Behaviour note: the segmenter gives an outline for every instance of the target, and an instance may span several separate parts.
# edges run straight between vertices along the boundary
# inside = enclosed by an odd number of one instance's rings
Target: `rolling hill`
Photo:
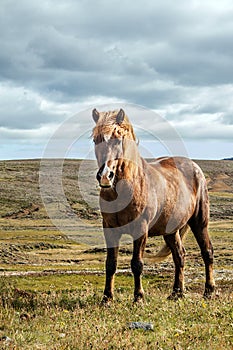
[[[23,217],[48,217],[41,198],[39,183],[40,160],[14,160],[10,161],[0,161],[0,189],[1,193],[0,200],[0,217],[20,218]],[[207,179],[210,197],[211,209],[211,220],[228,219],[233,219],[233,162],[229,160],[195,160],[202,169]],[[65,160],[62,171],[62,184],[64,193],[69,206],[63,210],[70,210],[70,216],[74,212],[78,217],[86,219],[100,219],[100,214],[98,208],[98,187],[95,178],[95,163],[90,161],[90,172],[85,173],[83,182],[91,185],[91,196],[89,201],[83,200],[83,193],[80,193],[78,179],[80,166],[82,165],[82,160]],[[56,174],[56,167],[61,163],[57,160],[49,160],[49,164],[54,170]],[[48,191],[49,200],[53,202],[53,193]],[[96,205],[89,205],[92,198]],[[88,185],[86,190],[88,193]]]

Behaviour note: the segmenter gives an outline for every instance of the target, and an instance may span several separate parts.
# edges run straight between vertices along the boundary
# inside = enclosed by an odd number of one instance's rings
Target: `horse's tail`
[[[170,249],[167,245],[168,244],[164,244],[163,246],[157,254],[153,257],[153,261],[156,262],[160,262],[164,260],[171,254],[171,250]],[[183,240],[189,228],[187,224],[186,225],[182,227],[179,231],[179,232],[181,239],[182,240]]]

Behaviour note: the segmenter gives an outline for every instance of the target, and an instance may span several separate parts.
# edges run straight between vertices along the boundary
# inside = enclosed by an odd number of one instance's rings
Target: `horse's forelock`
[[[111,137],[116,138],[127,138],[132,139],[136,142],[136,137],[131,123],[126,115],[123,121],[120,125],[116,123],[116,119],[117,111],[112,111],[114,112],[102,112],[101,111],[99,120],[96,125],[93,131],[92,135],[94,139],[99,138],[101,134],[102,135],[102,139],[111,138]]]

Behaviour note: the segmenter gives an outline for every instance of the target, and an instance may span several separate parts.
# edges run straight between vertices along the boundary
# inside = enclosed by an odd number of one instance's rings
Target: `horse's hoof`
[[[205,289],[203,297],[205,299],[211,299],[215,290],[215,286],[207,286],[209,287],[205,287]]]
[[[100,304],[100,306],[105,306],[106,307],[110,306],[110,305],[113,300],[113,298],[112,297],[108,297],[104,295],[102,300]]]
[[[134,296],[134,300],[133,303],[136,304],[143,303],[144,301],[144,296],[140,294],[141,295],[138,295]]]
[[[134,298],[133,303],[135,305],[142,304],[144,301],[144,299],[142,298]]]
[[[183,291],[173,291],[170,296],[168,296],[167,300],[169,300],[176,301],[181,299],[184,298],[184,294]]]

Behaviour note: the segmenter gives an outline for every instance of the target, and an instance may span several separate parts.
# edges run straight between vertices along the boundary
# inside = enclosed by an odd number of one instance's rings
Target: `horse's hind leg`
[[[206,298],[210,298],[212,293],[213,293],[215,288],[215,284],[213,274],[213,247],[209,236],[208,229],[208,219],[204,218],[203,217],[203,207],[200,211],[198,216],[194,216],[190,221],[189,224],[193,233],[194,233],[196,239],[201,250],[202,257],[204,261],[205,266],[206,278],[204,296]]]
[[[175,266],[175,279],[172,293],[169,297],[169,299],[177,299],[183,297],[184,289],[184,268],[185,250],[183,246],[179,232],[178,230],[176,233],[164,236],[164,239],[166,243],[171,250]]]

